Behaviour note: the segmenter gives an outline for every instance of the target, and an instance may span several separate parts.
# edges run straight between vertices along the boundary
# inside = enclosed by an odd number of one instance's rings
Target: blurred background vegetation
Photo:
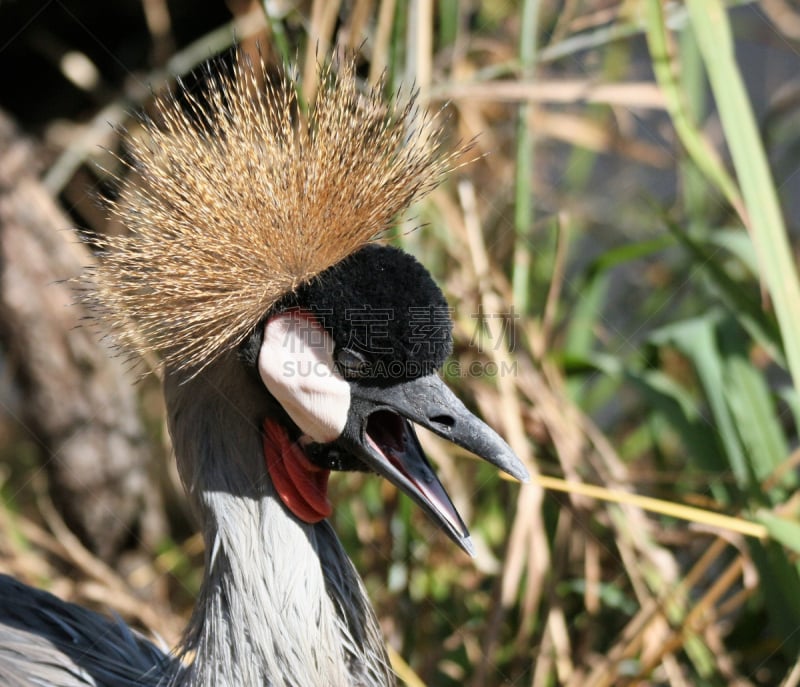
[[[447,375],[460,394],[504,435],[537,477],[523,488],[428,436],[422,438],[473,533],[479,555],[471,561],[433,528],[409,501],[372,476],[346,475],[334,479],[335,527],[369,587],[402,680],[413,686],[800,685],[800,503],[797,495],[800,356],[800,289],[795,268],[800,186],[800,8],[791,1],[656,0],[236,0],[196,3],[179,0],[0,0],[0,114],[17,122],[10,139],[0,140],[0,170],[24,141],[26,163],[19,175],[0,174],[0,240],[11,225],[3,205],[25,177],[64,213],[49,230],[120,231],[109,224],[95,197],[113,191],[121,130],[177,77],[199,85],[204,61],[237,43],[250,54],[297,65],[305,95],[312,94],[316,57],[335,49],[357,51],[361,77],[373,81],[387,73],[387,95],[413,82],[424,105],[443,114],[453,142],[474,139],[478,155],[400,224],[396,239],[434,271],[454,307],[457,344]],[[79,483],[68,496],[58,490],[60,441],[45,436],[47,407],[71,406],[82,392],[51,393],[31,411],[30,395],[41,363],[7,318],[0,350],[0,569],[96,608],[112,610],[175,643],[199,585],[202,553],[171,465],[157,378],[142,379],[120,422],[138,421],[125,435],[147,459],[125,463],[103,486],[110,494],[88,514],[79,487],[96,496],[99,464],[65,468]],[[69,275],[56,271],[30,287],[46,289]]]

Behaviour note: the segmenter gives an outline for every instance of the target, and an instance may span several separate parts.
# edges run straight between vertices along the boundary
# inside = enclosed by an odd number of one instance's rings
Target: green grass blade
[[[663,327],[650,338],[657,345],[672,344],[691,360],[710,408],[714,422],[712,426],[707,426],[706,431],[711,432],[715,430],[724,451],[728,466],[740,488],[746,488],[751,480],[744,448],[737,431],[734,419],[727,401],[724,383],[724,363],[718,349],[716,333],[719,317],[712,313],[703,317],[686,320]],[[721,492],[716,491],[717,499]],[[718,465],[717,469],[725,466]]]
[[[780,644],[775,647],[790,661],[795,662],[800,652],[800,632],[796,631],[800,623],[800,596],[796,593],[800,586],[800,574],[795,563],[788,557],[782,543],[771,541],[749,541],[751,554],[759,573],[759,590],[763,595],[772,634],[780,639]]]
[[[762,371],[749,360],[747,343],[736,333],[741,331],[730,319],[719,327],[720,348],[725,360],[725,373],[724,386],[726,397],[748,457],[748,463],[758,483],[765,481],[788,456],[788,446],[776,414],[774,403]]]
[[[743,195],[751,233],[761,265],[761,272],[773,301],[781,331],[790,373],[796,385],[800,382],[800,286],[776,192],[753,112],[736,62],[726,9],[721,0],[687,0],[690,19],[703,57]]]
[[[757,289],[748,282],[743,283],[729,275],[719,254],[719,247],[727,245],[733,250],[745,248],[741,242],[737,245],[732,242],[729,235],[717,237],[717,231],[709,232],[707,241],[696,241],[685,232],[680,225],[665,220],[670,231],[690,253],[693,258],[694,269],[705,273],[724,304],[746,330],[769,354],[777,364],[785,365],[781,342],[780,332],[771,315],[765,312],[758,298]],[[752,246],[747,235],[739,230],[738,234],[752,250]]]
[[[756,515],[756,519],[760,522],[765,525],[771,537],[796,553],[800,553],[800,522],[779,516],[768,510],[761,510]]]
[[[531,105],[523,103],[519,109],[517,127],[515,198],[514,224],[517,235],[514,252],[514,265],[512,279],[514,302],[519,312],[526,314],[529,309],[529,289],[531,262],[531,233],[533,221],[533,208],[531,183],[534,160],[534,150],[533,135],[528,124]],[[519,51],[523,78],[528,79],[534,78],[538,44],[537,38],[540,7],[540,0],[524,0],[520,32]]]
[[[271,9],[271,4],[265,1],[262,5],[263,10],[272,35],[272,39],[275,47],[283,63],[287,65],[292,63],[292,50],[289,45],[289,42],[283,19],[275,15],[274,8]]]
[[[744,205],[736,184],[725,169],[715,151],[704,138],[689,111],[689,106],[678,80],[669,51],[668,36],[663,6],[661,0],[647,0],[645,4],[646,13],[647,39],[655,77],[665,97],[669,114],[682,144],[698,168],[721,192],[740,215],[744,214]]]

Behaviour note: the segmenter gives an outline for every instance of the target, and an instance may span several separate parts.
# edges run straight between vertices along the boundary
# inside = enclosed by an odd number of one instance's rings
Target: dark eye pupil
[[[365,373],[368,366],[366,359],[358,352],[348,349],[340,349],[336,356],[336,363],[341,373],[346,376],[359,376]]]

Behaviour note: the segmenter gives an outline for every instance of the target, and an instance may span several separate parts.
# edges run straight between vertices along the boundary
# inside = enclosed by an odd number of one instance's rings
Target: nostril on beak
[[[455,418],[448,415],[437,415],[429,418],[429,422],[433,425],[437,425],[443,430],[447,430],[451,429],[455,424]]]

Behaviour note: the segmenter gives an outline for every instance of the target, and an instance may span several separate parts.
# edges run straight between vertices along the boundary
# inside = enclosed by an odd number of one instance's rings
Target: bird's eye
[[[339,372],[345,377],[361,377],[367,375],[369,364],[365,357],[360,353],[351,349],[341,348],[336,355],[336,365]]]

